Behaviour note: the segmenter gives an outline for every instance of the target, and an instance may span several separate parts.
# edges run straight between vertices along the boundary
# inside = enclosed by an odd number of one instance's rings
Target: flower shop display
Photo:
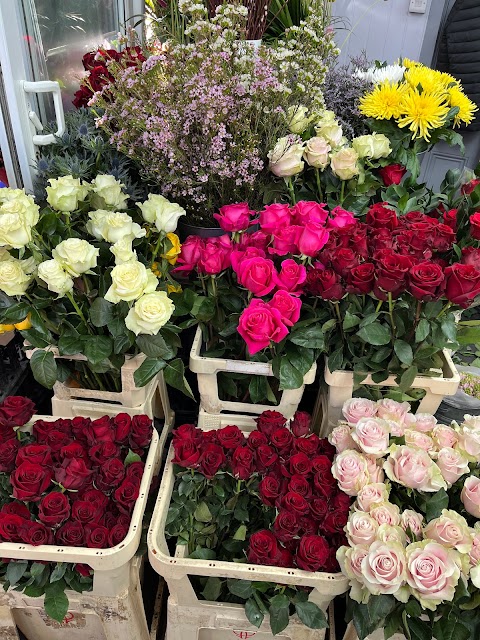
[[[296,635],[295,626],[289,626],[290,615],[295,612],[302,623],[312,629],[324,629],[327,625],[324,613],[334,595],[344,592],[346,582],[336,574],[335,550],[341,543],[351,499],[336,488],[330,469],[334,447],[310,432],[310,416],[303,412],[297,412],[290,423],[277,411],[266,411],[253,421],[246,434],[228,422],[228,415],[223,419],[224,428],[203,431],[192,425],[183,425],[176,430],[149,535],[150,558],[155,570],[166,579],[174,601],[169,604],[168,634],[173,633],[172,620],[179,619],[179,631],[186,640],[195,637],[187,625],[182,629],[182,616],[189,618],[196,616],[196,634],[199,626],[251,630],[260,627],[268,614],[269,625],[261,627],[266,637],[285,631],[292,639],[311,635]],[[224,620],[204,622],[209,610],[215,613],[214,601],[221,601]],[[174,561],[170,555],[165,537],[175,539],[178,545]],[[196,576],[190,584],[187,575]],[[296,617],[290,624],[299,625]],[[206,599],[209,609],[201,604]]]
[[[350,581],[350,616],[361,640],[378,628],[385,628],[386,638],[397,632],[409,637],[440,640],[446,637],[468,639],[478,636],[478,615],[475,610],[478,605],[479,573],[480,515],[478,491],[480,420],[467,414],[462,423],[440,424],[429,414],[412,415],[408,404],[385,400],[374,403],[365,399],[354,399],[344,405],[345,422],[341,422],[328,438],[338,451],[331,469],[340,489],[356,499],[345,528],[348,544],[338,550],[337,557],[343,571]]]
[[[142,520],[153,475],[157,468],[166,434],[162,435],[162,444],[148,416],[129,416],[122,412],[113,418],[107,416],[93,421],[88,418],[60,419],[35,415],[35,406],[28,398],[9,397],[0,406],[1,436],[0,467],[0,580],[6,593],[1,599],[20,628],[27,623],[22,618],[36,616],[36,621],[44,627],[38,612],[26,614],[24,610],[37,609],[36,599],[45,596],[41,606],[47,617],[62,622],[69,609],[69,597],[77,603],[83,592],[91,592],[87,607],[98,612],[109,602],[115,608],[114,598],[125,606],[125,613],[131,616],[132,596],[126,590],[136,591],[141,587],[131,582],[132,559],[138,548],[142,531]],[[139,612],[136,621],[125,617],[125,630],[129,624],[136,637],[148,638],[138,620]],[[31,639],[63,637],[61,628],[55,636],[36,633]]]

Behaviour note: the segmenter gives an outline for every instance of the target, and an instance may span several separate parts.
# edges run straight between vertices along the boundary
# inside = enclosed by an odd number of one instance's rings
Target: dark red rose
[[[61,448],[58,452],[57,456],[60,461],[67,459],[77,458],[81,458],[87,460],[89,458],[87,449],[79,442],[73,441],[66,445]]]
[[[331,269],[318,269],[312,268],[307,272],[306,289],[311,293],[320,297],[325,300],[332,301],[338,301],[345,295],[345,290],[341,280],[340,275]]]
[[[272,434],[270,440],[271,445],[273,446],[280,455],[283,455],[291,452],[293,441],[293,436],[290,430],[285,427],[275,430]]]
[[[108,536],[108,543],[111,548],[122,542],[125,538],[128,533],[129,526],[120,523],[113,526],[110,530]]]
[[[59,418],[54,421],[50,422],[51,429],[57,431],[67,434],[71,437],[73,437],[72,424],[72,419]]]
[[[115,511],[106,511],[98,523],[106,527],[109,531],[118,524],[118,513],[115,508]]]
[[[271,475],[266,475],[261,481],[259,485],[259,494],[262,501],[265,505],[273,507],[275,504],[276,500],[280,497],[281,493],[282,484],[280,480],[275,476]]]
[[[226,457],[223,448],[219,445],[211,443],[205,446],[200,459],[200,467],[201,473],[210,479],[213,478],[218,471],[226,462]]]
[[[367,225],[357,222],[352,228],[348,230],[350,247],[354,249],[359,256],[365,258],[369,255],[368,244]]]
[[[255,419],[257,425],[257,429],[267,437],[269,440],[273,431],[281,427],[285,426],[286,422],[286,418],[280,413],[276,411],[268,410],[262,413],[259,417]]]
[[[347,292],[362,295],[370,293],[373,289],[375,273],[375,266],[369,262],[364,262],[351,270],[347,276]]]
[[[269,445],[262,445],[257,448],[256,454],[257,462],[257,466],[260,471],[265,471],[277,462],[278,458],[278,455],[274,448]]]
[[[56,429],[52,429],[46,434],[46,438],[44,440],[44,444],[50,447],[53,455],[64,447],[71,443],[72,439],[68,433]]]
[[[81,500],[92,503],[95,507],[99,508],[103,512],[106,507],[109,501],[108,497],[101,491],[97,489],[89,489],[81,493]]]
[[[93,97],[93,93],[86,85],[82,85],[79,90],[74,93],[74,98],[72,102],[76,109],[79,109],[83,107],[86,108],[90,99]]]
[[[300,516],[305,516],[309,511],[309,505],[305,498],[300,494],[292,491],[288,491],[283,497],[282,502],[282,507],[288,511],[290,511]]]
[[[145,415],[137,415],[132,417],[130,439],[129,437],[130,446],[134,449],[145,448],[149,446],[151,442],[153,431],[153,424],[152,419]]]
[[[454,230],[456,230],[457,226],[457,216],[458,210],[456,209],[451,209],[443,213],[443,223],[448,226],[452,228]]]
[[[311,434],[309,437],[297,439],[295,443],[295,450],[298,452],[302,452],[310,457],[314,456],[317,452],[319,444],[319,437],[315,434]]]
[[[36,412],[35,404],[28,398],[20,396],[8,396],[0,406],[1,408],[2,416],[9,421],[9,426],[22,426],[27,423]]]
[[[348,513],[351,503],[351,498],[346,494],[340,491],[331,499],[331,505],[333,509]]]
[[[71,514],[71,519],[79,522],[85,525],[89,523],[97,523],[103,513],[100,508],[91,502],[80,500],[75,500],[72,505]]]
[[[478,179],[473,179],[468,182],[461,187],[461,193],[464,195],[470,195],[480,183],[480,178]]]
[[[331,260],[333,269],[343,278],[346,278],[351,270],[359,265],[360,259],[357,253],[350,248],[342,248],[335,253]]]
[[[389,186],[393,184],[397,185],[401,183],[403,177],[407,171],[407,170],[403,165],[399,164],[392,164],[378,169],[378,173],[380,176],[385,186]]]
[[[249,433],[247,440],[247,445],[255,451],[260,445],[264,445],[268,443],[268,440],[265,434],[256,430]]]
[[[0,512],[0,540],[7,542],[22,542],[21,533],[21,529],[25,521],[25,519],[19,515]]]
[[[332,474],[330,469],[326,469],[328,470],[318,471],[314,476],[314,486],[315,490],[319,496],[323,496],[327,498],[332,494],[333,490],[336,485],[336,482]]]
[[[255,453],[247,446],[238,446],[233,453],[231,461],[232,474],[238,479],[243,480],[249,479],[254,471],[255,461]]]
[[[371,233],[370,246],[373,253],[384,249],[388,249],[392,250],[394,245],[394,241],[395,237],[389,229],[384,228],[382,229],[371,229]]]
[[[56,527],[70,517],[70,502],[68,496],[60,492],[54,491],[44,496],[39,503],[39,510],[38,517],[41,522],[51,527]]]
[[[439,265],[432,262],[422,262],[411,267],[408,276],[408,288],[410,293],[417,299],[421,301],[429,301],[437,299],[441,296],[441,291],[440,287],[444,280],[443,270]]]
[[[293,512],[281,509],[276,518],[273,525],[273,531],[277,539],[282,542],[286,542],[296,537],[300,529],[299,517]]]
[[[101,466],[105,462],[110,459],[119,458],[121,450],[119,446],[113,442],[106,441],[90,447],[89,452],[89,457],[97,466]]]
[[[336,511],[334,510],[327,514],[323,521],[320,524],[320,532],[326,535],[330,535],[336,533],[342,532],[348,520],[348,512]]]
[[[55,467],[55,480],[67,490],[80,490],[86,487],[91,483],[93,474],[94,472],[87,467],[84,460],[79,458],[73,458],[71,459],[65,458],[59,467]]]
[[[126,473],[125,467],[121,460],[117,458],[112,458],[112,459],[105,461],[101,466],[95,480],[95,485],[99,490],[108,492],[120,485],[124,478]],[[134,482],[138,482],[136,478]],[[130,480],[135,479],[131,477]]]
[[[304,453],[300,453],[293,454],[289,461],[289,470],[292,475],[296,474],[305,475],[309,474],[311,470],[311,462],[309,457]]]
[[[126,478],[131,479],[135,479],[141,482],[143,476],[145,465],[142,461],[138,461],[132,463],[127,466],[126,471]]]
[[[310,501],[310,505],[311,513],[312,517],[317,521],[322,522],[329,510],[328,503],[327,499],[322,497],[322,498],[317,497]]]
[[[480,270],[480,249],[472,247],[464,247],[462,250],[461,264],[471,265]]]
[[[328,558],[329,554],[329,547],[327,542],[322,536],[312,535],[305,535],[300,541],[296,557],[296,564],[301,569],[312,572],[321,570]]]
[[[31,444],[23,447],[19,450],[16,459],[17,466],[26,461],[46,466],[51,466],[52,464],[51,448],[46,445]]]
[[[277,540],[273,533],[267,530],[262,530],[255,533],[250,537],[249,546],[247,554],[247,559],[249,563],[265,565],[269,565],[273,563],[278,554],[278,545]]]
[[[294,566],[294,562],[292,554],[289,550],[282,547],[278,547],[278,553],[276,557],[272,563],[274,566],[286,568],[290,568]]]
[[[51,484],[52,476],[52,472],[50,468],[28,462],[23,462],[11,473],[10,480],[13,489],[12,493],[14,498],[27,502],[36,502],[40,500],[42,495]]]
[[[330,547],[329,554],[324,566],[324,571],[330,573],[336,573],[340,570],[338,562],[336,558],[336,553],[337,547]]]
[[[336,451],[335,447],[329,442],[327,438],[323,438],[319,440],[319,445],[318,450],[319,454],[327,456],[328,460],[333,461]],[[312,463],[312,468],[314,468],[313,465]]]
[[[332,460],[326,455],[322,454],[314,457],[311,462],[312,468],[313,473],[321,472],[330,470],[332,465]],[[323,440],[319,441],[323,444]]]
[[[194,440],[186,439],[178,440],[180,439],[174,439],[173,443],[175,455],[172,461],[173,463],[186,468],[194,468],[198,465],[200,458],[200,450]]]
[[[83,577],[90,577],[90,576],[93,571],[89,566],[89,565],[78,563],[74,565],[74,569],[77,573]]]
[[[445,275],[446,280],[445,289],[445,295],[449,301],[464,308],[468,307],[480,293],[480,271],[471,265],[457,263],[445,268]]]
[[[0,473],[10,473],[15,468],[16,464],[16,460],[20,446],[20,442],[16,439],[10,439],[3,443],[0,447]]]
[[[132,420],[129,414],[125,413],[120,413],[113,417],[113,422],[115,433],[114,439],[117,444],[126,445],[129,438],[131,427]]]
[[[290,424],[290,428],[293,434],[297,438],[305,436],[310,432],[311,418],[310,414],[308,412],[300,411],[296,411],[294,415]]]
[[[387,293],[392,293],[393,298],[397,296],[404,290],[405,286],[406,275],[414,262],[411,257],[398,254],[390,250],[383,250],[376,253],[377,267],[376,281],[374,289],[374,293],[376,297],[383,300],[387,299]]]
[[[183,424],[173,431],[173,437],[174,441],[188,440],[192,440],[196,442],[202,438],[203,432],[196,428],[194,424]]]
[[[237,426],[231,425],[220,429],[216,432],[218,443],[219,444],[226,449],[235,449],[240,446],[244,443],[245,439],[241,431]]]
[[[55,532],[55,539],[58,544],[62,544],[68,546],[81,547],[85,545],[85,538],[84,527],[80,522],[68,520]]]
[[[52,530],[43,524],[38,522],[24,521],[20,533],[21,538],[24,543],[30,544],[36,546],[46,544],[46,545],[53,544],[54,538]]]
[[[85,528],[85,532],[86,546],[89,548],[107,548],[109,545],[108,539],[109,535],[109,530],[105,527],[97,523],[98,524],[88,525]]]
[[[129,527],[130,525],[131,519],[131,515],[129,514],[123,513],[119,513],[118,517],[117,518],[117,523]]]
[[[102,64],[98,64],[91,70],[89,75],[88,80],[94,92],[100,91],[103,87],[109,84],[114,80],[113,76],[109,73],[106,67]]]
[[[439,224],[435,226],[434,231],[432,237],[432,245],[433,249],[441,253],[449,251],[452,247],[456,239],[456,234],[454,230],[449,226],[444,224]],[[480,213],[479,218],[480,220]]]
[[[369,227],[373,228],[393,230],[398,226],[398,219],[395,210],[388,205],[388,203],[384,202],[372,205],[367,212],[366,223]]]
[[[298,493],[304,497],[304,498],[309,499],[312,495],[312,491],[310,483],[304,476],[296,474],[291,476],[289,480],[288,486],[288,490],[295,493]]]
[[[86,429],[85,433],[89,448],[90,447],[103,442],[108,441],[113,442],[115,438],[115,431],[113,423],[110,417],[106,416],[93,420]]]
[[[473,214],[469,217],[470,223],[470,234],[473,239],[480,240],[480,211],[478,211]]]
[[[14,514],[28,520],[31,518],[31,514],[27,506],[20,502],[10,502],[5,504],[4,504],[0,511],[0,513],[9,514]]]
[[[87,437],[86,433],[88,428],[92,422],[90,418],[80,417],[72,418],[71,425],[72,432],[76,439],[83,443],[86,442]]]
[[[300,532],[301,536],[317,534],[318,532],[318,523],[313,518],[307,517],[301,517],[300,520]]]
[[[132,511],[139,494],[139,484],[130,480],[124,480],[120,486],[114,491],[114,500],[119,510],[124,513],[128,514]]]
[[[51,422],[46,421],[42,420],[36,420],[33,426],[32,432],[37,444],[44,444],[46,440],[49,431],[52,429]]]

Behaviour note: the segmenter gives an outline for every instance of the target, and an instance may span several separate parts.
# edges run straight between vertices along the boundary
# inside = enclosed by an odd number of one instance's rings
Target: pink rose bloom
[[[417,413],[414,417],[414,423],[410,426],[418,431],[424,432],[428,432],[433,430],[437,422],[436,418],[430,414],[424,413]]]
[[[410,406],[408,402],[399,403],[391,399],[383,399],[377,402],[377,413],[378,417],[402,423],[405,422],[405,415],[410,411]]]
[[[469,473],[468,458],[463,455],[461,451],[456,450],[452,448],[445,447],[440,450],[437,457],[436,462],[441,471],[444,478],[449,486],[453,484],[462,476]]]
[[[297,263],[292,259],[285,259],[281,264],[281,268],[279,273],[274,275],[274,279],[276,284],[279,289],[283,289],[289,292],[298,294],[302,293],[302,284],[305,282],[307,273],[305,266]]]
[[[382,503],[388,501],[388,491],[386,485],[383,483],[371,483],[362,488],[358,493],[357,497],[356,506],[360,510],[367,512],[369,512],[371,506],[378,503]]]
[[[367,513],[357,511],[351,513],[345,529],[348,540],[351,545],[356,545],[360,544],[368,546],[375,541],[378,527],[378,523]]]
[[[212,215],[218,222],[222,229],[227,232],[237,232],[246,230],[250,224],[250,219],[253,212],[249,208],[248,203],[244,202],[242,203],[232,204],[221,207],[218,214],[216,213]]]
[[[407,509],[402,512],[400,525],[407,534],[408,535],[410,531],[416,538],[422,538],[422,531],[424,520],[422,515],[412,510]]]
[[[369,477],[371,483],[382,483],[384,480],[384,473],[383,469],[381,465],[381,459],[377,459],[376,456],[370,455],[366,455],[365,458],[366,460]]]
[[[447,486],[439,468],[425,451],[404,445],[392,445],[390,455],[383,465],[386,474],[391,481],[413,489],[428,492],[436,492],[442,488],[446,490]]]
[[[302,227],[295,225],[290,225],[290,226],[277,230],[273,236],[273,246],[268,248],[268,253],[282,256],[287,254],[291,254],[295,255],[299,253],[298,246],[298,239],[302,231]]]
[[[328,437],[329,442],[336,448],[337,454],[349,449],[355,450],[357,447],[351,436],[352,429],[349,426],[344,424],[340,424],[332,430]]]
[[[468,456],[471,461],[480,461],[480,428],[474,426],[472,427],[468,426],[464,423],[461,427],[458,436],[457,448],[463,451]]]
[[[401,437],[403,436],[405,431],[406,425],[397,421],[386,419],[385,421],[389,426],[391,436],[396,437]],[[408,413],[406,417],[408,418]]]
[[[436,541],[446,547],[451,548],[455,548],[461,553],[469,553],[472,547],[472,542],[473,536],[472,531],[469,527],[467,521],[459,514],[456,511],[444,509],[441,516],[430,521],[424,529],[424,535],[425,537]]]
[[[257,299],[252,299],[249,305],[242,313],[239,320],[238,331],[246,343],[250,355],[253,355],[259,351],[268,347],[271,342],[279,342],[285,338],[288,334],[288,330],[283,321],[279,311],[271,308],[268,304],[261,300]]]
[[[271,260],[259,257],[244,259],[240,261],[236,272],[239,283],[244,287],[257,296],[264,296],[271,292],[275,286],[274,274],[276,274],[274,264]]]
[[[253,246],[242,245],[238,245],[231,253],[230,257],[233,270],[237,272],[240,264],[243,260],[258,257],[266,258],[265,251],[260,248]]]
[[[480,533],[478,531],[473,539],[472,546],[471,550],[469,554],[469,558],[471,566],[470,573],[470,577],[473,584],[478,588],[480,588]]]
[[[435,452],[435,447],[433,439],[425,433],[419,431],[415,431],[411,429],[404,430],[405,444],[411,446],[415,446],[425,451],[430,452]]]
[[[379,458],[384,456],[387,452],[389,445],[390,430],[387,422],[378,418],[361,418],[355,425],[352,431],[352,438],[361,450],[365,453]]]
[[[368,553],[368,547],[360,545],[356,545],[351,547],[343,546],[338,549],[337,554],[337,559],[342,571],[349,579],[358,581],[363,584],[363,576],[361,567],[363,559]]]
[[[440,424],[441,425],[436,425],[432,431],[432,436],[436,445],[437,449],[447,448],[451,448],[453,449],[458,441],[458,434],[452,427]]]
[[[423,608],[434,611],[438,605],[445,601],[449,602],[453,599],[460,575],[460,570],[458,566],[461,562],[459,553],[436,542],[427,539],[421,542],[413,543],[406,547],[407,567],[407,581],[415,598],[417,598]]]
[[[398,526],[400,523],[400,510],[398,506],[388,502],[382,502],[371,506],[369,513],[379,525],[385,524],[393,526]]]
[[[349,496],[356,496],[358,492],[361,488],[369,483],[368,465],[365,456],[354,450],[345,450],[336,456],[335,460],[332,467],[332,473],[338,483],[340,489]]]
[[[271,301],[267,303],[270,308],[279,310],[283,323],[289,327],[294,325],[299,320],[302,303],[298,297],[294,296],[283,290],[279,290],[274,295]]]
[[[277,203],[265,206],[264,210],[259,213],[259,222],[261,230],[269,234],[274,234],[281,228],[288,227],[291,223],[291,214],[289,206],[286,204]]]
[[[406,579],[406,560],[405,551],[402,545],[393,542],[387,543],[380,541],[376,541],[370,546],[368,554],[362,561],[362,571],[364,578],[364,583],[370,593],[374,595],[387,594],[393,594],[403,586]]]
[[[310,257],[314,257],[325,245],[329,238],[329,232],[319,223],[311,221],[305,225],[298,240],[298,246],[300,254]]]
[[[480,519],[480,479],[475,476],[470,476],[465,480],[461,495],[461,500],[467,512],[474,516],[475,518]]]
[[[180,254],[177,261],[178,266],[173,271],[180,271],[191,272],[197,265],[200,259],[205,244],[203,239],[197,236],[189,236],[182,245]]]
[[[264,250],[266,250],[268,244],[270,239],[270,234],[267,234],[259,230],[252,233],[246,233],[241,235],[238,244],[239,246],[250,247],[255,247]]]
[[[304,226],[309,222],[314,221],[324,226],[328,216],[328,211],[324,203],[320,204],[316,202],[308,201],[300,201],[293,207],[291,212],[292,214],[294,224]]]
[[[377,410],[376,403],[370,400],[362,398],[352,398],[344,403],[342,410],[344,416],[347,421],[352,424],[356,424],[361,418],[376,417]]]
[[[199,272],[208,275],[215,275],[228,268],[231,264],[230,258],[232,247],[230,239],[228,235],[210,238],[206,238],[205,246],[201,253],[201,256],[197,266]]]
[[[405,533],[401,527],[396,525],[380,524],[377,533],[377,539],[385,543],[391,542],[400,544],[404,547],[407,542],[407,538]]]
[[[328,219],[327,224],[328,228],[333,228],[340,229],[357,223],[354,213],[342,209],[339,205],[331,211],[331,217]]]

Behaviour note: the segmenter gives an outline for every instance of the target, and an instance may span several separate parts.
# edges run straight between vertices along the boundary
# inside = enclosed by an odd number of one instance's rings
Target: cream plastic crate
[[[226,577],[312,587],[310,600],[326,611],[333,598],[347,590],[349,581],[342,574],[312,573],[301,570],[217,561],[194,560],[182,557],[180,551],[174,558],[170,555],[165,536],[165,524],[175,480],[172,463],[173,445],[169,452],[148,536],[149,561],[156,572],[166,580],[169,590],[168,614],[166,640],[225,640],[229,638],[253,638],[260,640],[274,640],[266,621],[259,629],[251,625],[246,618],[243,606],[216,602],[208,602],[197,599],[188,575]],[[323,632],[309,629],[294,618],[285,631],[274,637],[293,640],[323,640]],[[242,425],[242,430],[250,431],[256,426],[252,417]],[[219,426],[236,423],[231,416],[226,415]]]
[[[359,640],[358,636],[354,627],[350,622],[345,633],[343,640]],[[384,632],[383,628],[378,629],[371,634],[367,636],[366,640],[384,640]],[[402,634],[394,634],[389,640],[406,640],[405,636]]]
[[[27,544],[0,542],[0,556],[4,558],[88,564],[94,571],[93,590],[82,594],[68,590],[69,610],[63,622],[59,623],[47,617],[43,605],[43,597],[32,598],[13,590],[0,593],[0,640],[17,640],[16,626],[31,640],[87,640],[150,640],[142,600],[140,581],[141,558],[135,556],[142,535],[142,522],[152,479],[159,470],[162,453],[170,425],[166,425],[160,435],[154,430],[137,501],[133,511],[130,527],[126,537],[118,546],[107,549],[96,549],[50,545],[31,546]],[[55,416],[36,416],[35,419],[55,421]],[[21,429],[31,430],[33,422]]]
[[[228,372],[252,375],[273,376],[271,364],[237,360],[230,360],[219,358],[210,358],[201,355],[202,339],[202,332],[198,326],[190,353],[190,370],[197,374],[198,385],[200,397],[200,409],[210,414],[219,414],[226,411],[259,415],[264,411],[276,409],[286,417],[291,418],[297,409],[303,395],[305,384],[311,384],[315,381],[316,367],[315,363],[304,377],[304,384],[297,389],[284,391],[278,405],[274,406],[222,400],[219,398],[217,376],[218,372]]]
[[[459,374],[453,362],[450,354],[447,350],[443,350],[442,354],[444,362],[443,367],[443,375],[437,377],[417,376],[411,386],[415,388],[424,389],[426,392],[418,407],[417,412],[435,414],[444,397],[456,394],[460,379]],[[339,370],[331,372],[325,367],[325,381],[328,386],[328,395],[326,413],[323,417],[321,435],[324,437],[329,434],[334,426],[343,418],[342,409],[345,402],[353,397],[353,372]],[[363,385],[380,386],[397,386],[395,376],[391,376],[381,383],[375,383],[369,374],[362,383]]]

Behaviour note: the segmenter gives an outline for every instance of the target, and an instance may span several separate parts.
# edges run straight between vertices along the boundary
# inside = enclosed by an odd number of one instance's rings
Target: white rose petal
[[[111,175],[98,175],[91,184],[92,191],[91,202],[93,208],[100,209],[121,210],[127,208],[128,195],[124,194],[122,189],[125,185],[118,181]]]
[[[56,293],[61,297],[73,289],[73,280],[64,270],[61,264],[54,259],[41,263],[38,267],[38,276],[46,283],[49,290]]]
[[[156,290],[158,283],[157,277],[141,263],[137,261],[132,261],[115,266],[111,272],[112,284],[107,292],[105,296],[106,300],[115,304],[121,301],[132,301],[136,300],[146,293],[151,293]]]
[[[179,218],[187,214],[185,210],[176,203],[172,203],[162,196],[157,194],[149,194],[148,199],[143,203],[138,205],[146,222],[154,223],[158,231],[162,231],[166,233],[170,233],[176,230]]]

